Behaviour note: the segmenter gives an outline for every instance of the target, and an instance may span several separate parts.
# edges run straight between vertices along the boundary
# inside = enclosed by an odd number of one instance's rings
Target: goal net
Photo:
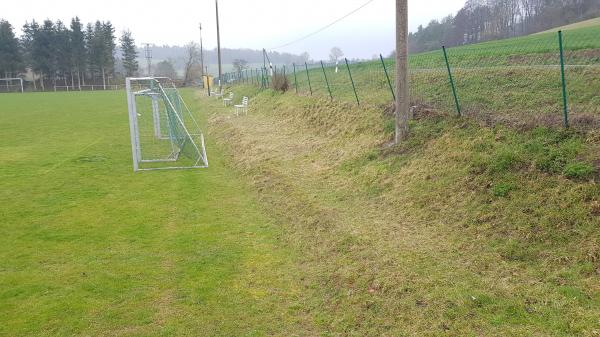
[[[126,84],[134,171],[169,169],[207,168],[208,164],[203,134],[196,120],[171,80],[167,78],[126,78]]]
[[[24,92],[23,82],[23,78],[0,78],[0,92],[20,92],[20,93]]]

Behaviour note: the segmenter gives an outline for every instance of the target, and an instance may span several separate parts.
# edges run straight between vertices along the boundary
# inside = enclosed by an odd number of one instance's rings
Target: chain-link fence
[[[504,118],[546,120],[554,124],[559,123],[568,126],[573,123],[580,125],[600,119],[600,27],[589,27],[570,31],[537,34],[528,36],[437,50],[409,56],[410,86],[411,104],[428,106],[445,111],[454,111],[458,114],[497,116]],[[290,90],[302,95],[314,95],[361,104],[389,105],[394,99],[395,67],[394,59],[381,57],[376,60],[365,62],[349,62],[345,59],[332,63],[293,64],[288,66],[247,70],[241,73],[225,74],[226,82],[243,82],[268,87],[274,74],[285,75],[290,83]]]

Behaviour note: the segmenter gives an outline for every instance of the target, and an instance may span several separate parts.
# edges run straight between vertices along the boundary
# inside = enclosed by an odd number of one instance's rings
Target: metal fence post
[[[568,102],[566,86],[565,67],[564,62],[564,58],[563,39],[562,30],[559,30],[558,33],[559,42],[560,58],[561,74],[562,86],[563,108],[564,118],[564,122],[565,128],[569,128],[568,107]]]
[[[331,100],[333,100],[331,89],[329,84],[327,76],[325,70],[324,65],[322,60],[321,63],[321,64],[324,76],[328,90],[330,97]]]
[[[351,72],[347,58],[345,58],[345,61],[349,75],[352,85],[353,89],[357,102],[357,103],[360,107],[360,104],[359,97],[358,97],[355,85]]]
[[[383,68],[387,81],[388,85],[393,97],[393,98],[395,102],[396,98],[394,90],[390,80],[389,75],[386,68],[383,57],[380,53],[380,58]]]
[[[265,75],[266,83],[266,87],[267,89],[270,85],[269,78],[269,69],[268,71],[265,67]]]
[[[442,47],[442,48],[448,73],[450,83],[455,103],[458,115],[460,116],[462,115],[460,106],[454,81],[453,78],[450,65],[445,46]]]
[[[307,64],[305,61],[305,67],[307,75],[309,87],[311,96],[312,96],[313,93],[311,84],[310,77]]]
[[[295,87],[295,91],[297,95],[298,93],[298,86],[297,82],[296,67],[295,63],[293,63],[294,79]]]

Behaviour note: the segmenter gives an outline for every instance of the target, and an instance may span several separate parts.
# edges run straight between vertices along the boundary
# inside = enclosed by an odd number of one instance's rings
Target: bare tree
[[[185,47],[186,51],[185,61],[184,74],[184,79],[183,86],[187,86],[192,79],[193,75],[193,71],[192,71],[198,62],[200,57],[199,48],[197,44],[193,42],[189,42]]]
[[[242,59],[236,59],[233,61],[233,65],[236,70],[236,72],[240,73],[244,71],[247,67],[248,63],[246,60]]]
[[[344,54],[342,50],[338,47],[333,47],[330,52],[330,54],[329,56],[331,61],[336,63],[340,58],[344,56]]]
[[[310,62],[310,56],[308,52],[304,52],[300,55],[300,59],[304,62]]]
[[[173,64],[173,60],[167,59],[169,60],[164,60],[156,64],[154,72],[155,75],[161,77],[167,77],[171,79],[175,79],[177,76],[177,74]]]

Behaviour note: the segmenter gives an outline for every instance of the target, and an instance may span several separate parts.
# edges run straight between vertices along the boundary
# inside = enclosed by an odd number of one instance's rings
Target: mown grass
[[[302,251],[306,283],[319,294],[320,300],[308,302],[307,310],[315,316],[319,331],[325,336],[511,336],[520,335],[563,336],[597,336],[600,332],[600,192],[597,184],[599,143],[597,132],[584,133],[541,127],[523,130],[497,125],[489,127],[427,109],[416,110],[409,139],[398,147],[385,147],[391,136],[390,117],[377,106],[357,106],[351,103],[257,90],[251,86],[233,87],[236,96],[253,95],[249,117],[232,117],[230,109],[219,110],[216,102],[212,119],[217,139],[229,147],[235,161],[261,192],[260,200],[279,220],[289,245]]]
[[[0,97],[0,288],[0,336],[228,336],[311,335],[311,322],[302,310],[303,293],[293,260],[294,252],[280,245],[280,231],[258,205],[253,191],[229,166],[226,157],[208,136],[208,148],[211,167],[205,170],[132,173],[125,94],[120,92],[8,94]],[[185,96],[195,111],[204,109],[187,90]]]

